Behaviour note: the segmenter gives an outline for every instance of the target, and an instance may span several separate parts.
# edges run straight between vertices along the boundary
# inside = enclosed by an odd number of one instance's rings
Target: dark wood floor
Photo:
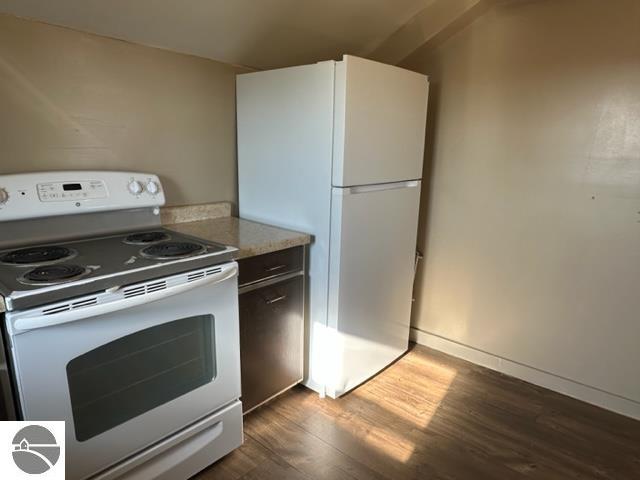
[[[414,347],[406,356],[377,377],[339,400],[320,399],[315,393],[299,387],[245,417],[245,445],[197,476],[197,480],[380,479],[549,479],[640,479],[640,423],[549,391],[422,347]]]

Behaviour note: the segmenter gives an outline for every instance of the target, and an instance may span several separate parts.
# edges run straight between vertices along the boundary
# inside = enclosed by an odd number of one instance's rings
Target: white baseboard
[[[412,341],[439,351],[528,382],[629,417],[640,420],[640,403],[619,396],[593,387],[497,356],[418,329],[412,327],[410,337]]]

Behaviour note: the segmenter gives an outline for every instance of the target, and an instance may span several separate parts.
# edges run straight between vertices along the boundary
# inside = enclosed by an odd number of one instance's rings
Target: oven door
[[[73,303],[51,305],[30,311],[7,315],[21,403],[25,420],[66,420],[67,479],[84,479],[155,443],[239,398],[240,388],[237,264],[232,262],[212,269],[185,273],[81,299],[74,299]]]

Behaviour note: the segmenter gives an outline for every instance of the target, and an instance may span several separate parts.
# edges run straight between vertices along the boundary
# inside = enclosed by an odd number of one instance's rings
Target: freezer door
[[[343,61],[336,63],[334,109],[334,143],[333,186],[352,186],[400,181],[421,178],[423,160],[428,91],[428,81],[426,76],[408,70],[346,55]]]
[[[366,187],[333,188],[331,249],[330,262],[329,309],[326,355],[327,362],[326,393],[334,398],[343,394],[383,369],[407,350],[409,335],[414,261],[420,192],[420,181],[414,181]]]

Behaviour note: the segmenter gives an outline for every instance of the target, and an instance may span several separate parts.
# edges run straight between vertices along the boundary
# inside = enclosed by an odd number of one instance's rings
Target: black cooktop
[[[74,240],[60,243],[10,249],[0,251],[0,295],[9,300],[11,310],[21,309],[36,305],[162,276],[180,272],[188,269],[205,267],[232,260],[235,248],[227,247],[159,227],[140,231]]]

